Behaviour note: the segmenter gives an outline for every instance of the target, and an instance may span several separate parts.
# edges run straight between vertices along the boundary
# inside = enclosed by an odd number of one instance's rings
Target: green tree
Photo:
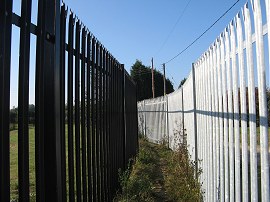
[[[131,69],[131,75],[132,79],[136,82],[138,91],[138,100],[140,101],[145,99],[152,98],[152,79],[151,68],[144,65],[143,65],[141,61],[137,60],[136,61],[132,66]],[[155,97],[163,96],[164,94],[163,80],[163,76],[160,71],[154,70],[154,79],[155,93]],[[166,93],[168,94],[174,91],[173,86],[170,80],[166,78]]]
[[[182,87],[181,86],[185,83],[186,79],[185,77],[184,79],[182,79],[179,85],[178,89]]]
[[[10,109],[10,123],[13,124],[17,124],[18,122],[18,107],[15,107],[14,105],[13,109]],[[35,122],[35,105],[31,104],[29,104],[29,109],[28,114],[29,120],[29,124],[34,124]]]
[[[18,108],[12,107],[14,108],[10,110],[10,123],[14,124],[17,123],[18,123]]]
[[[31,104],[29,106],[29,122],[30,124],[34,124],[35,122],[35,105]]]

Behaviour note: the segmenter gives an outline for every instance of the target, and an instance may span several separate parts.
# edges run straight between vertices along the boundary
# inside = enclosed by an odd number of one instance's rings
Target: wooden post
[[[155,93],[154,80],[154,70],[153,57],[151,61],[152,65],[152,93],[154,99],[155,97]]]
[[[164,97],[166,94],[166,78],[165,67],[165,63],[163,63],[163,74],[164,88]]]

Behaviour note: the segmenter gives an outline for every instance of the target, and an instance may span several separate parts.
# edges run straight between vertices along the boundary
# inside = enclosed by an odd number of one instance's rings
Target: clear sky
[[[154,64],[157,69],[161,68],[160,64],[166,61],[175,55],[184,48],[206,29],[210,25],[226,10],[236,1],[234,0],[192,0],[186,10],[182,18],[177,25],[164,47],[159,51],[183,10],[189,0],[138,0],[134,1],[120,0],[113,0],[109,1],[101,0],[97,1],[81,0],[66,0],[65,2],[72,8],[79,17],[99,39],[115,56],[124,65],[128,71],[137,58],[142,61],[145,65],[151,65],[151,57],[154,57]],[[240,0],[238,4],[228,13],[226,17],[222,20],[206,35],[184,54],[167,65],[168,77],[173,77],[177,86],[180,80],[188,75],[192,63],[204,52],[236,14],[244,4],[246,0]]]
[[[185,12],[164,46],[164,42],[168,36],[189,0],[106,0],[65,0],[66,5],[71,8],[89,29],[120,62],[125,64],[125,68],[129,71],[131,66],[137,59],[141,60],[143,64],[150,66],[151,62],[151,57],[154,57],[154,65],[156,69],[161,69],[161,64],[169,60],[188,45],[206,29],[237,0],[191,0]],[[185,53],[166,65],[167,76],[174,84],[175,90],[182,79],[188,76],[191,69],[192,62],[195,62],[223,30],[234,17],[241,9],[247,0],[240,0],[234,8],[205,35],[189,49]],[[12,54],[12,68],[11,77],[12,81],[11,88],[11,106],[17,106],[17,95],[18,61],[16,52],[19,48],[19,28],[13,28]],[[34,69],[35,41],[35,37],[32,37],[31,60],[30,83],[30,103],[34,103]],[[37,0],[33,0],[32,21],[36,24],[37,10]],[[14,0],[14,12],[20,14],[20,0]]]

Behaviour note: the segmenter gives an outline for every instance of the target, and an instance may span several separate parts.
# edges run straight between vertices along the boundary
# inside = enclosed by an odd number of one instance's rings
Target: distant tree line
[[[17,129],[18,119],[18,107],[13,107],[10,111],[10,128],[13,130]],[[139,83],[138,89],[138,93],[140,93],[140,97],[142,101],[144,99],[151,98],[152,96],[152,89],[150,88],[149,87],[148,91],[144,90],[143,83]],[[259,106],[258,93],[258,89],[256,86],[255,91],[255,95],[256,115],[256,122],[257,128],[260,124],[259,121]],[[31,104],[29,106],[29,113],[28,111],[29,117],[29,124],[35,124],[35,105]],[[266,93],[267,95],[267,101],[268,121],[268,126],[270,126],[270,89],[267,89]],[[248,95],[248,88],[247,86],[246,90],[247,116],[248,120],[246,121],[249,121],[249,116]],[[163,84],[162,86],[162,90],[161,90],[157,88],[156,87],[157,97],[163,95]],[[65,120],[67,124],[67,104],[65,107]],[[172,86],[167,88],[167,93],[168,93],[173,90]],[[241,113],[240,102],[240,89],[239,91],[239,109]],[[73,105],[73,115],[75,118],[75,108]],[[139,79],[137,75],[132,75]],[[168,80],[167,80],[169,85],[170,85],[170,81]],[[159,83],[155,85],[159,86]],[[146,78],[143,79],[147,79],[147,76]],[[157,78],[159,77],[158,75]]]
[[[10,129],[13,130],[17,129],[18,121],[18,107],[12,107],[14,108],[10,109]],[[29,106],[28,117],[29,115],[29,124],[35,124],[35,105],[31,104]]]

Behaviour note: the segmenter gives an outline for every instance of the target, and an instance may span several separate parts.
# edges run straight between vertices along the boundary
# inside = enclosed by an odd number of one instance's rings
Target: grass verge
[[[183,145],[175,151],[170,150],[164,145],[159,145],[148,142],[147,140],[143,138],[139,140],[140,145],[140,149],[134,161],[133,165],[128,168],[127,170],[119,172],[119,178],[121,186],[121,189],[114,200],[123,202],[130,201],[158,201],[198,201],[202,198],[201,190],[201,186],[198,181],[194,178],[195,174],[195,163],[190,161],[187,150]]]

